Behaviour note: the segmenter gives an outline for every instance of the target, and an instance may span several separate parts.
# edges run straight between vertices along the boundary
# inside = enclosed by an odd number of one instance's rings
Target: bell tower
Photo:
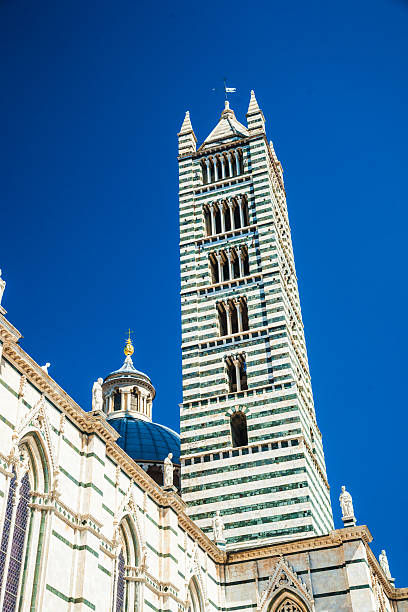
[[[227,101],[217,125],[198,149],[188,112],[179,134],[179,173],[183,402],[181,406],[181,443],[182,493],[191,517],[211,537],[213,517],[218,509],[224,522],[227,548],[238,548],[328,533],[333,527],[332,515],[321,436],[316,420],[303,327],[282,170],[272,143],[266,139],[264,116],[252,91],[245,125],[239,122]]]

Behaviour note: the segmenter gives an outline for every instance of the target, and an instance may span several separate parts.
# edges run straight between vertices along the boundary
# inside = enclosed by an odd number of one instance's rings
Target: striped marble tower
[[[238,122],[227,101],[218,124],[199,148],[188,112],[179,133],[180,244],[181,274],[183,402],[181,409],[182,491],[190,516],[212,538],[212,521],[218,509],[223,520],[227,548],[238,548],[328,533],[333,528],[332,515],[321,436],[316,422],[281,165],[270,142],[266,138],[264,117],[252,92],[245,126]]]

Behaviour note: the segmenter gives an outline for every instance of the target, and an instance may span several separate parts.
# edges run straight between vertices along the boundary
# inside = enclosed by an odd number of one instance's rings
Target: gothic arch
[[[129,485],[128,490],[119,507],[115,515],[114,524],[114,529],[113,540],[117,539],[119,532],[118,530],[124,526],[126,526],[129,540],[134,543],[135,554],[131,556],[133,560],[132,565],[136,566],[139,563],[145,563],[146,549],[146,544],[144,534],[141,528],[138,513],[139,515],[139,509],[135,501],[133,494],[133,481],[131,481]]]
[[[196,541],[193,547],[191,559],[186,572],[186,584],[185,612],[206,612],[208,608],[207,601],[207,592],[203,578],[198,552],[198,545]],[[193,605],[195,602],[195,608]]]
[[[29,600],[33,609],[41,608],[40,596],[42,579],[40,569],[42,565],[44,542],[48,536],[46,517],[45,513],[38,510],[35,504],[42,503],[48,498],[50,489],[50,467],[51,463],[46,441],[41,434],[40,427],[25,424],[21,431],[13,433],[11,449],[8,457],[9,473],[3,514],[0,552],[2,571],[0,590],[0,607],[12,611],[20,609],[24,598]],[[30,509],[30,501],[34,504]]]
[[[270,602],[268,608],[268,612],[311,612],[311,608],[291,589],[288,588],[283,590],[279,593],[276,594]]]
[[[205,609],[203,596],[197,579],[194,575],[190,580],[188,587],[187,595],[187,599],[186,612],[204,612]]]
[[[312,593],[300,577],[296,573],[282,555],[276,563],[273,573],[261,594],[258,600],[257,612],[314,612],[315,608]]]
[[[112,606],[111,608],[113,612],[125,612],[138,609],[140,594],[140,584],[132,579],[135,578],[140,567],[140,560],[141,558],[139,540],[137,535],[135,523],[132,516],[126,512],[122,517],[115,531],[116,557],[114,561],[114,566],[112,588]]]

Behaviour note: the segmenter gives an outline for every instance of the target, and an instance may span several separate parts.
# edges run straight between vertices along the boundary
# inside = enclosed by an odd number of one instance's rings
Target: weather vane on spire
[[[128,336],[126,339],[126,344],[124,349],[124,353],[126,357],[130,357],[134,354],[134,349],[131,338],[131,333],[135,333],[129,328],[127,332]]]
[[[227,81],[226,77],[224,77],[223,82],[224,85],[223,88],[225,96],[225,100],[228,101],[228,94],[235,93],[237,91],[235,87],[228,87],[227,85]],[[213,88],[212,91],[218,91],[218,86],[217,88]]]
[[[227,87],[227,84],[226,77],[224,77],[224,86],[225,98],[228,102],[228,93],[236,93],[236,88],[234,87]]]

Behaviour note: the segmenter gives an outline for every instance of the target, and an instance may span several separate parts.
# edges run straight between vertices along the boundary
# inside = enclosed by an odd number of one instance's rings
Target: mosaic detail
[[[28,474],[26,473],[21,481],[19,502],[17,506],[14,530],[12,538],[11,553],[8,568],[4,602],[2,612],[15,612],[17,604],[17,596],[23,559],[25,538],[28,519],[28,506],[30,499],[30,486]]]
[[[125,559],[122,550],[118,558],[117,573],[117,581],[116,604],[116,612],[125,612]]]
[[[13,476],[10,482],[7,500],[6,505],[5,517],[0,547],[0,587],[1,587],[3,580],[7,550],[10,533],[11,521],[15,491],[16,489],[16,478],[15,473],[13,468]]]

